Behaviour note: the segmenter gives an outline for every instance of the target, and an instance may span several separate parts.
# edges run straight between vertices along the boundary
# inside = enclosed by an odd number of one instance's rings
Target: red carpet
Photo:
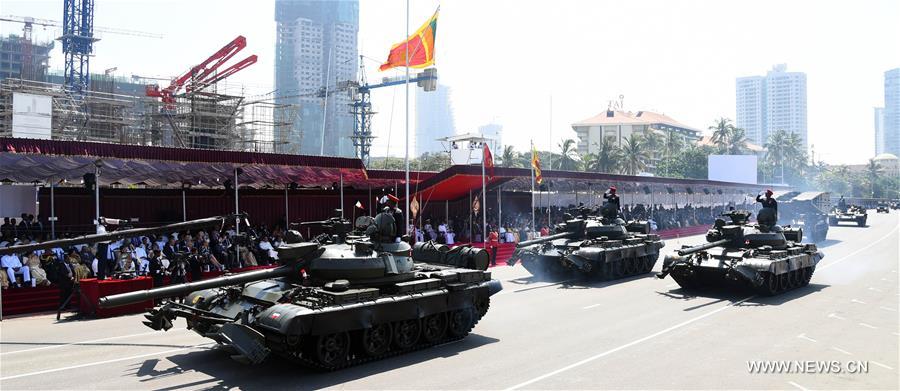
[[[2,312],[3,316],[38,312],[53,311],[58,309],[60,290],[54,286],[49,287],[23,288],[12,288],[3,290],[2,295]],[[78,297],[74,297],[69,304],[69,308],[78,308]]]

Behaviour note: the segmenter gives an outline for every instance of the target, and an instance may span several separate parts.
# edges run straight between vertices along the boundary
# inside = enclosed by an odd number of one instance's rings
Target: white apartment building
[[[785,64],[778,64],[764,76],[741,77],[736,79],[736,126],[745,130],[749,140],[759,145],[764,145],[768,139],[769,135],[778,130],[798,133],[803,141],[804,146],[808,147],[807,116],[807,90],[805,73],[799,72],[788,72]]]
[[[896,156],[900,156],[900,68],[896,68],[885,72],[884,79],[884,152]]]
[[[874,107],[874,125],[875,133],[874,131],[875,139],[875,155],[879,155],[885,152],[885,140],[884,117],[884,107]]]

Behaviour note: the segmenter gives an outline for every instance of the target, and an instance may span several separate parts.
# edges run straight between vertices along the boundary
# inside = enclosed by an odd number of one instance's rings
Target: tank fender
[[[732,269],[737,275],[741,277],[748,282],[754,287],[762,286],[764,280],[761,274],[756,270],[750,267],[743,265],[738,265]]]

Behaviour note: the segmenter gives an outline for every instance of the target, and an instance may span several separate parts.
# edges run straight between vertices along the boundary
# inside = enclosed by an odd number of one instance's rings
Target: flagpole
[[[482,235],[483,243],[487,243],[486,217],[486,211],[487,201],[486,196],[485,167],[485,155],[484,150],[486,147],[486,143],[484,138],[482,134],[482,142],[485,143],[482,148],[482,205],[483,227]]]
[[[405,174],[405,220],[404,225],[406,233],[410,235],[409,228],[410,220],[409,216],[410,210],[409,183],[410,179],[409,169],[410,167],[409,160],[409,145],[410,141],[409,126],[409,82],[410,78],[409,63],[409,41],[405,45],[405,82],[404,86],[405,90]],[[406,0],[406,37],[409,37],[410,8],[409,4],[409,0]]]
[[[531,229],[533,236],[535,232],[535,212],[534,197],[535,184],[534,161],[534,156],[532,156],[531,171],[531,208],[532,220]],[[532,155],[535,151],[532,139],[531,144]]]
[[[552,93],[549,100],[549,124],[550,146],[549,161],[549,165],[548,169],[552,171],[552,113],[553,109],[552,100]],[[548,228],[552,226],[551,215],[551,205],[550,188],[548,183]]]

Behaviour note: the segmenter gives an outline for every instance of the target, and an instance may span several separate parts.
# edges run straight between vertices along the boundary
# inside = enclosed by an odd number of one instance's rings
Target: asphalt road
[[[900,290],[897,277],[900,264],[900,215],[895,211],[889,215],[870,213],[868,229],[851,226],[833,227],[821,248],[826,254],[808,287],[774,297],[760,297],[733,291],[713,291],[687,295],[670,279],[658,280],[650,275],[605,283],[534,281],[521,266],[491,269],[503,282],[504,290],[493,298],[489,312],[469,337],[461,341],[332,373],[319,373],[272,359],[257,367],[239,365],[205,339],[184,329],[182,320],[169,332],[155,332],[142,326],[140,314],[109,319],[56,322],[52,315],[8,319],[0,323],[0,387],[4,390],[27,389],[291,389],[324,388],[365,389],[821,389],[900,389],[898,370],[900,366]],[[790,361],[791,373],[750,373],[750,361]],[[667,241],[666,252],[685,244],[703,242],[701,236]],[[799,373],[798,365],[803,366],[808,373]]]

